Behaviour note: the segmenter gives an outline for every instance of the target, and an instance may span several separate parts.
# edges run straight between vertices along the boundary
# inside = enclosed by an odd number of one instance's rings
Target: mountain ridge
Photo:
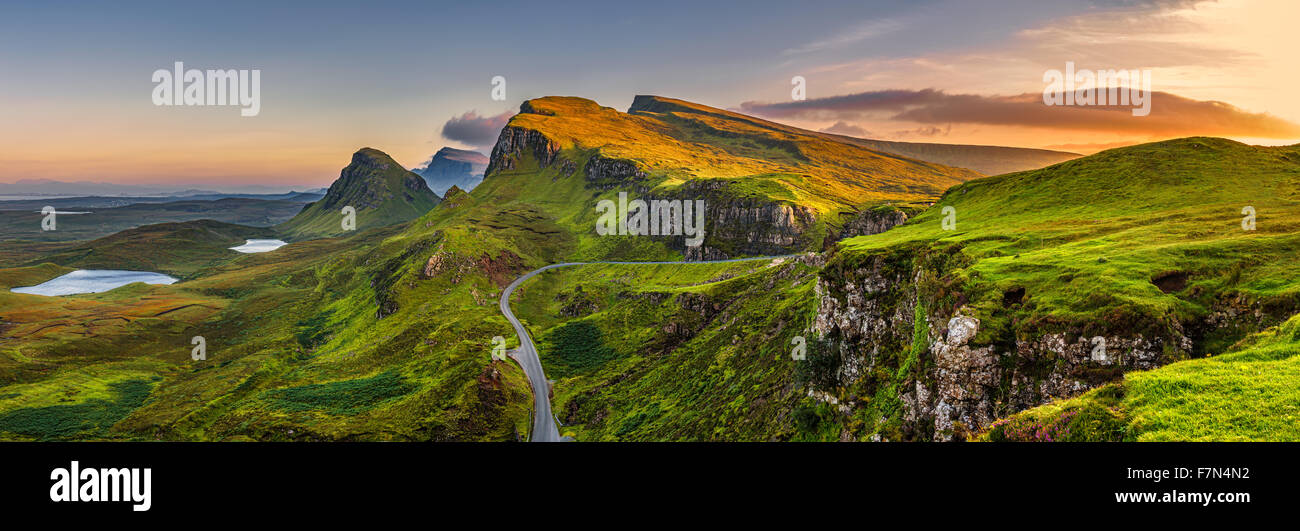
[[[424,167],[413,170],[424,178],[431,190],[442,197],[452,185],[468,193],[482,180],[489,161],[486,156],[476,151],[443,147],[432,157]]]
[[[355,231],[404,222],[419,217],[442,201],[430,190],[422,177],[405,169],[384,152],[366,147],[355,152],[349,164],[341,170],[340,177],[331,184],[323,198],[307,204],[290,220],[275,227],[288,239],[297,240],[341,235],[347,232],[342,226],[343,208],[348,207],[355,209],[356,217]]]

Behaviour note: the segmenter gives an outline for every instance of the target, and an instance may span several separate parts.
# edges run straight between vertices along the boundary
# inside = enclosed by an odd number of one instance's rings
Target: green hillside
[[[1300,147],[1257,147],[1215,138],[1188,138],[1112,150],[1039,170],[983,179],[956,186],[926,212],[888,233],[844,241],[844,260],[916,244],[960,250],[972,263],[960,271],[960,278],[993,288],[969,303],[987,312],[1000,308],[1005,291],[1022,288],[1036,315],[1073,320],[1119,321],[1139,314],[1182,321],[1205,315],[1218,303],[1237,294],[1284,312],[1300,301],[1300,272],[1288,265],[1300,252]],[[1257,213],[1256,230],[1242,229],[1244,207],[1253,207]],[[955,209],[956,230],[943,230],[944,207]],[[1036,319],[1023,325],[1046,324]]]
[[[52,249],[0,274],[0,438],[27,440],[518,440],[527,438],[532,390],[517,363],[490,359],[494,336],[516,339],[496,305],[503,287],[528,270],[562,261],[679,259],[691,256],[672,238],[604,237],[594,234],[595,203],[624,191],[642,197],[707,198],[711,210],[706,247],[725,256],[801,252],[798,258],[747,263],[585,266],[546,272],[520,287],[513,305],[535,339],[550,377],[562,432],[579,440],[942,440],[1007,437],[1007,422],[1040,422],[1072,407],[1100,419],[1088,439],[1216,438],[1293,439],[1287,420],[1296,313],[1300,313],[1300,275],[1291,267],[1300,245],[1300,147],[1260,148],[1219,139],[1192,138],[1118,149],[1040,169],[994,177],[874,151],[816,134],[677,100],[641,96],[627,114],[576,98],[530,99],[502,131],[484,181],[468,193],[453,187],[441,203],[416,176],[376,150],[361,149],[326,196],[274,230],[295,242],[268,254],[231,255],[226,249],[263,230],[207,221],[146,226],[86,244]],[[183,281],[167,286],[132,285],[99,294],[46,297],[8,292],[66,273],[73,266],[170,271]],[[836,241],[849,224],[864,219],[886,232]],[[357,231],[339,231],[343,205],[357,208]],[[191,359],[193,336],[206,337],[207,360]],[[1242,231],[1242,209],[1256,210],[1256,231]],[[806,359],[792,359],[792,340],[805,339]],[[1214,431],[1195,418],[1218,418],[1230,426]],[[1089,351],[1098,336],[1111,348],[1099,357]],[[1254,405],[1276,414],[1250,416]],[[1273,371],[1248,383],[1250,371]]]
[[[275,231],[269,228],[244,226],[209,220],[198,220],[186,222],[148,225],[127,230],[47,255],[28,265],[45,262],[76,268],[115,269],[161,272],[184,278],[222,262],[236,258],[241,254],[229,248],[245,243],[247,239],[275,237]]]
[[[1114,150],[1034,171],[975,180],[955,187],[927,211],[886,233],[845,240],[820,267],[696,266],[594,266],[549,272],[527,283],[515,307],[537,339],[549,375],[557,379],[554,404],[564,432],[581,440],[937,440],[976,438],[996,420],[1056,399],[1065,402],[1033,409],[990,433],[995,439],[1050,424],[1105,422],[1074,429],[1075,438],[1293,440],[1295,374],[1290,367],[1295,322],[1272,329],[1300,311],[1300,278],[1291,266],[1300,250],[1300,149],[1253,147],[1221,139],[1191,138]],[[971,337],[957,340],[949,330],[957,317],[975,319]],[[807,361],[790,360],[793,337],[806,335]],[[1242,231],[1242,209],[1250,205],[1257,211],[1255,231]],[[944,207],[955,208],[956,230],[943,230]],[[1094,357],[1099,336],[1110,348]],[[1069,398],[1099,386],[1082,400]]]
[[[1279,326],[1249,337],[1226,352],[1208,358],[1175,363],[1159,369],[1127,374],[1123,381],[1087,393],[1077,398],[1064,400],[1020,413],[994,424],[983,439],[997,441],[1300,441],[1300,358],[1300,315]]]
[[[356,209],[355,230],[359,231],[406,222],[419,217],[435,206],[441,199],[428,188],[421,176],[406,170],[381,151],[369,148],[363,148],[354,154],[350,164],[341,171],[340,176],[330,187],[324,198],[306,205],[295,217],[275,227],[288,241],[297,241],[312,238],[338,236],[348,232],[342,225],[344,207]]]
[[[474,197],[492,197],[494,202],[521,202],[577,237],[577,257],[624,256],[647,258],[666,254],[686,253],[687,259],[770,254],[820,248],[836,238],[840,226],[857,213],[885,204],[914,205],[934,200],[945,188],[980,175],[974,172],[878,152],[819,134],[678,100],[640,96],[628,114],[573,96],[529,99],[506,126],[492,154],[487,177],[473,192]],[[706,239],[701,249],[688,253],[680,237],[598,237],[594,232],[599,200],[615,200],[624,192],[631,198],[705,200]]]

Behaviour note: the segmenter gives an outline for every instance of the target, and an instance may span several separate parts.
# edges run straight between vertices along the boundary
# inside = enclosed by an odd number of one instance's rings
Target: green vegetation
[[[44,440],[103,438],[110,427],[144,404],[152,388],[149,382],[141,380],[130,380],[109,385],[114,396],[110,399],[93,399],[73,405],[54,405],[39,407],[14,409],[0,414],[0,433],[8,432],[20,436]],[[5,396],[13,399],[13,394]]]
[[[717,264],[657,265],[587,265],[548,271],[525,284],[515,299],[514,310],[536,337],[552,338],[538,346],[549,377],[555,378],[553,408],[562,422],[561,433],[583,441],[638,440],[754,440],[819,438],[797,432],[792,418],[806,391],[796,388],[793,369],[798,362],[791,359],[792,339],[797,335],[809,335],[804,329],[815,305],[812,289],[813,268],[795,259]],[[612,352],[582,371],[568,371],[563,358],[570,356],[553,345],[556,335],[580,338],[584,354],[597,344]],[[818,346],[810,343],[807,356],[816,356]],[[839,429],[821,439],[835,439]],[[598,328],[601,342],[591,341]]]
[[[983,438],[995,441],[1300,441],[1300,351],[1300,315],[1281,325],[1250,337],[1229,352],[1212,357],[1175,363],[1155,370],[1129,373],[1120,383],[1091,391],[1079,397],[1031,409],[994,424]]]
[[[343,207],[355,208],[355,231],[403,223],[419,217],[437,205],[441,199],[429,189],[422,177],[403,168],[383,152],[369,148],[363,148],[354,154],[351,163],[341,171],[340,176],[322,199],[307,205],[291,219],[275,227],[289,241],[345,235],[347,231],[342,227]]]
[[[118,269],[161,272],[183,278],[194,275],[211,267],[238,258],[241,253],[229,249],[253,238],[273,238],[277,235],[272,229],[237,225],[205,219],[187,222],[153,224],[126,230],[113,235],[72,246],[60,251],[42,256],[28,265],[47,262],[69,267],[92,269]]]
[[[65,214],[56,216],[56,230],[42,231],[40,207],[28,210],[0,210],[0,241],[4,241],[6,252],[13,245],[29,245],[42,242],[66,242],[96,239],[147,224],[178,223],[205,219],[231,224],[266,227],[289,220],[302,209],[303,203],[293,201],[238,198],[228,198],[216,200],[189,200],[160,203],[139,203],[113,208],[59,207],[58,211],[89,212],[85,214]]]
[[[1217,303],[1236,295],[1276,308],[1274,320],[1296,313],[1300,296],[1300,272],[1287,265],[1300,249],[1300,147],[1253,147],[1223,139],[1189,138],[1113,150],[1035,171],[1011,174],[968,182],[950,189],[936,205],[901,226],[883,234],[854,238],[843,243],[847,255],[870,255],[886,250],[920,245],[957,250],[974,263],[953,273],[975,295],[970,303],[987,316],[1002,306],[1005,291],[1023,289],[1029,303],[1016,315],[1023,329],[1054,330],[1063,321],[1093,321],[1103,326],[1136,324],[1138,332],[1153,321],[1187,320],[1205,316]],[[1170,273],[1186,277],[1187,285],[1166,294],[1155,281]],[[1258,212],[1257,231],[1242,231],[1243,209],[1250,205]],[[957,230],[943,231],[944,208],[953,207]]]
[[[1300,147],[1259,148],[1216,139],[1186,139],[1115,150],[1037,170],[977,180],[973,172],[881,153],[830,137],[676,100],[642,97],[628,114],[573,97],[531,100],[508,126],[520,149],[499,153],[492,172],[470,193],[451,191],[441,204],[419,178],[376,150],[361,149],[325,197],[273,230],[294,243],[271,253],[240,255],[225,249],[263,230],[208,221],[148,226],[87,243],[24,242],[3,250],[0,289],[0,438],[150,440],[519,440],[527,437],[532,396],[522,370],[512,361],[491,361],[491,337],[515,337],[496,305],[504,285],[533,268],[564,261],[681,259],[682,246],[671,238],[603,237],[594,234],[595,203],[624,189],[662,198],[701,196],[746,210],[775,205],[808,213],[778,250],[818,250],[833,243],[837,227],[860,212],[906,212],[913,218],[890,232],[843,241],[824,256],[743,263],[579,266],[546,272],[520,287],[513,306],[532,334],[554,386],[553,404],[563,433],[579,440],[923,440],[937,434],[908,424],[908,393],[933,384],[932,342],[943,339],[947,318],[959,312],[980,319],[971,347],[1007,348],[1048,334],[1168,337],[1186,332],[1192,352],[1169,347],[1158,362],[1195,358],[1141,374],[1099,369],[1077,379],[1097,390],[1010,417],[985,435],[990,439],[1295,439],[1296,320],[1277,326],[1300,310],[1300,276],[1291,265],[1300,248]],[[827,292],[866,270],[904,287],[892,290],[859,284],[843,289],[870,301],[899,330],[869,348],[813,333],[817,311],[840,295]],[[173,272],[185,281],[169,286],[130,285],[101,294],[45,297],[8,292],[65,273],[73,266]],[[710,227],[710,248],[740,255],[776,226]],[[1034,359],[1000,358],[992,362],[1032,385],[1062,360],[1048,355]],[[1010,375],[989,391],[1001,417],[1010,416]],[[341,233],[342,206],[357,207],[357,232]],[[1242,231],[1240,211],[1247,205],[1258,211],[1257,231]],[[192,360],[190,337],[206,337],[207,360]],[[791,360],[794,338],[806,338],[807,360]],[[956,231],[942,230],[946,206],[955,209]]]
[[[593,368],[616,357],[617,353],[604,344],[602,331],[596,326],[588,322],[576,321],[567,323],[550,331],[546,347],[548,368],[553,375],[562,376]]]
[[[416,388],[407,384],[394,371],[387,371],[373,377],[286,388],[265,393],[278,408],[288,411],[320,410],[336,415],[353,415],[373,408],[383,402],[409,394]]]

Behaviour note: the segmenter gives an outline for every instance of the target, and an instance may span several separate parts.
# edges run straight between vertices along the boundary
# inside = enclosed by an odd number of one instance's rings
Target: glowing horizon
[[[0,127],[0,182],[39,179],[208,188],[264,186],[305,189],[329,186],[359,147],[379,148],[410,169],[444,146],[487,152],[482,137],[528,98],[575,94],[624,111],[636,94],[655,94],[748,113],[799,127],[884,140],[1042,148],[1087,154],[1112,147],[1207,133],[1253,144],[1299,144],[1300,104],[1290,93],[1300,80],[1288,56],[1289,22],[1300,18],[1300,5],[1278,1],[1171,1],[1125,6],[1068,2],[1014,2],[999,15],[958,1],[888,2],[852,7],[858,18],[774,2],[749,4],[742,10],[694,6],[662,36],[662,21],[637,19],[634,6],[600,5],[609,27],[596,28],[558,13],[543,13],[525,32],[499,24],[500,5],[441,7],[401,3],[362,7],[339,3],[308,12],[261,4],[158,10],[149,7],[88,6],[72,15],[44,6],[11,7],[0,34],[0,60],[12,74],[0,82],[4,126]],[[1010,117],[999,109],[1043,90],[1042,74],[1069,61],[1094,69],[1147,69],[1154,77],[1154,90],[1180,105],[1176,119],[1095,123],[1044,123],[1035,109]],[[261,69],[261,108],[257,116],[245,117],[231,107],[155,106],[151,74],[178,61],[198,69]],[[923,103],[846,107],[818,103],[881,92],[930,95]],[[791,76],[808,78],[807,102],[798,109],[789,107]],[[492,100],[490,80],[499,74],[509,81],[505,100]],[[388,20],[387,25],[353,25],[360,18]],[[584,30],[591,38],[571,38]]]

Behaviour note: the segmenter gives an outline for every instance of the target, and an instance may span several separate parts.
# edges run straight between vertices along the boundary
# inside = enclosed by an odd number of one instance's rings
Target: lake
[[[245,244],[230,248],[231,249],[243,253],[258,253],[272,251],[287,244],[288,243],[277,239],[248,239]]]
[[[164,285],[175,283],[179,280],[170,276],[158,273],[120,270],[77,270],[34,286],[13,288],[12,292],[18,293],[54,296],[88,293],[98,293],[108,291],[131,283],[142,282],[149,284]]]

